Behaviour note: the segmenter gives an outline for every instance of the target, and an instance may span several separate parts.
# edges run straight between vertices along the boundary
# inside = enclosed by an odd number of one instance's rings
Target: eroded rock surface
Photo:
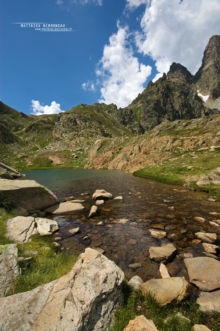
[[[55,215],[65,214],[69,214],[80,211],[84,209],[84,207],[81,203],[77,203],[69,201],[65,202],[63,202],[55,205],[47,209],[47,212],[51,213]]]
[[[10,244],[6,245],[0,245],[0,297],[7,295],[13,288],[15,279],[19,274],[19,269],[17,261],[18,254],[18,250],[15,244]]]
[[[93,193],[92,198],[93,200],[102,199],[100,200],[112,199],[113,195],[112,197],[112,194],[103,189],[98,189]]]
[[[211,312],[213,311],[220,312],[220,290],[216,290],[218,291],[210,292],[201,292],[196,302],[200,305],[200,310],[204,312]]]
[[[150,247],[149,252],[151,260],[152,259],[158,261],[166,260],[174,254],[176,250],[176,247],[171,243],[165,245],[157,247],[156,246]]]
[[[41,286],[31,291],[14,295],[0,299],[0,330],[5,331],[29,330],[36,331],[55,331],[73,330],[84,331],[107,330],[113,316],[115,310],[122,300],[121,285],[124,278],[124,274],[120,268],[104,256],[95,250],[88,248],[81,254],[73,269],[66,275],[57,280]]]

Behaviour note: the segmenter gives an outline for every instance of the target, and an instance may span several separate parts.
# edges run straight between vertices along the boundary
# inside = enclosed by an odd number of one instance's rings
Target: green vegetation
[[[41,237],[37,235],[33,236],[31,242],[26,243],[18,245],[19,255],[24,257],[28,257],[32,256],[32,260],[30,265],[26,265],[21,263],[22,274],[18,278],[15,287],[14,293],[16,293],[28,291],[40,285],[45,284],[60,277],[69,272],[77,260],[77,256],[69,256],[63,253],[58,251],[58,249],[52,245],[52,237]],[[32,251],[35,254],[31,254]]]
[[[0,208],[0,245],[2,245],[12,243],[12,241],[5,236],[7,230],[6,227],[6,221],[10,218],[14,217],[15,215],[14,216],[13,212],[8,213],[4,208]]]
[[[125,301],[123,306],[116,311],[114,324],[111,329],[111,331],[122,331],[126,327],[130,320],[139,315],[143,315],[147,318],[153,320],[159,331],[190,331],[194,324],[203,324],[210,328],[213,331],[219,331],[220,315],[219,313],[206,314],[199,311],[199,306],[192,300],[186,299],[180,303],[174,302],[165,306],[160,306],[151,296],[145,297],[139,292],[134,291],[125,284],[123,289],[125,296]]]

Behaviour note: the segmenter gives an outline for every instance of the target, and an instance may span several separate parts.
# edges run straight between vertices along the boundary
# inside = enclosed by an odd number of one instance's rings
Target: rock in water
[[[220,288],[220,261],[218,261],[212,258],[208,257],[197,257],[193,258],[189,258],[184,260],[187,270],[189,276],[190,282],[194,284],[204,291],[211,291]]]
[[[18,251],[18,250],[15,244],[10,244],[6,245],[0,245],[0,297],[7,295],[13,288],[15,279],[19,274],[19,269],[17,261]]]
[[[169,277],[171,278],[157,279],[152,279],[140,285],[139,287],[143,295],[146,295],[151,294],[159,304],[164,305],[168,304],[174,300],[181,301],[186,297],[187,293],[188,283],[185,279],[184,277]]]
[[[47,212],[51,213],[55,215],[64,214],[69,214],[74,213],[80,211],[84,209],[84,206],[80,203],[75,203],[67,201],[68,202],[63,202],[59,204],[53,206],[47,209]]]
[[[149,252],[151,260],[152,259],[158,261],[166,260],[174,254],[176,250],[175,246],[172,244],[170,243],[165,245],[157,247],[156,246],[150,247]]]
[[[208,233],[202,232],[198,232],[194,234],[200,239],[206,242],[211,243],[215,242],[217,238],[217,237],[216,233]]]
[[[94,200],[101,199],[103,200],[112,199],[113,195],[112,197],[112,194],[103,189],[98,189],[93,193],[92,198]]]
[[[101,330],[107,330],[112,319],[115,310],[122,301],[121,285],[124,278],[124,272],[106,257],[91,248],[87,248],[84,253],[80,255],[78,260],[72,270],[66,275],[56,280],[44,285],[38,287],[33,290],[4,298],[0,298],[0,330],[5,331],[30,330],[35,331],[78,330],[76,331],[92,330],[96,331]]]
[[[146,316],[141,315],[137,317],[133,320],[130,320],[128,325],[127,326],[124,330],[125,331],[158,331],[158,330],[152,320],[149,320],[144,317]]]
[[[16,180],[0,179],[0,198],[4,199],[11,203],[14,207],[22,207],[29,211],[43,209],[53,205],[57,203],[58,201],[57,197],[49,190],[35,181],[33,180]]]
[[[97,215],[98,209],[99,208],[95,205],[93,205],[90,210],[90,212],[88,216],[90,218],[91,218]]]

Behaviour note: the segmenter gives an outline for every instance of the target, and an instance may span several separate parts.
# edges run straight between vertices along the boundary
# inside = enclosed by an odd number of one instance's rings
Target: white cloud
[[[67,6],[72,5],[70,4],[83,5],[87,5],[91,4],[99,6],[102,6],[103,4],[103,0],[71,0],[67,1],[63,0],[57,0],[56,3],[56,4],[61,6],[67,4]]]
[[[37,100],[32,100],[32,110],[33,110],[32,114],[36,115],[51,114],[57,114],[64,111],[60,108],[60,104],[59,104],[54,101],[52,101],[50,106],[48,105],[44,105],[46,106],[41,105],[39,101]]]
[[[92,82],[85,82],[81,84],[82,89],[85,91],[95,91],[95,84]]]
[[[147,0],[127,0],[127,7],[132,9],[138,7],[143,4],[147,4]]]
[[[109,44],[104,46],[103,56],[99,63],[99,66],[95,74],[100,78],[102,86],[101,89],[101,97],[100,102],[111,103],[115,103],[117,106],[122,107],[127,106],[143,89],[147,78],[151,73],[151,67],[138,62],[138,58],[133,56],[133,50],[129,44],[128,37],[129,39],[128,28],[118,27],[117,33],[112,35],[109,40]]]
[[[210,37],[214,34],[219,34],[220,30],[220,0],[184,0],[180,1],[176,0],[146,0],[147,4],[146,9],[141,21],[142,32],[136,34],[136,43],[140,52],[146,55],[150,55],[156,62],[156,67],[159,73],[168,72],[171,62],[178,62],[184,65],[193,73],[197,71],[201,64],[204,49]],[[129,2],[139,2],[134,0],[126,0]]]

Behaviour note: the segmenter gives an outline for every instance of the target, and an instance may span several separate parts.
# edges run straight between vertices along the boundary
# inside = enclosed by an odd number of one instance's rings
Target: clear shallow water
[[[82,252],[87,246],[102,248],[107,256],[116,262],[125,272],[128,278],[135,274],[139,275],[145,280],[158,275],[158,263],[150,261],[148,251],[150,246],[159,246],[163,243],[173,242],[179,250],[175,259],[167,265],[171,275],[185,275],[182,253],[191,252],[194,256],[203,255],[202,243],[196,245],[192,242],[195,238],[195,232],[202,231],[220,233],[219,229],[210,225],[209,222],[220,218],[220,216],[211,216],[210,212],[220,212],[220,203],[207,201],[208,197],[205,193],[198,193],[185,190],[181,187],[170,186],[145,180],[119,171],[102,171],[78,169],[61,169],[59,170],[37,170],[25,172],[28,178],[32,178],[54,191],[61,200],[71,195],[76,199],[84,199],[85,210],[75,215],[61,216],[57,218],[60,226],[60,231],[54,235],[56,239],[69,254]],[[124,200],[110,200],[105,202],[104,206],[99,207],[99,214],[91,220],[87,218],[91,205],[94,203],[91,198],[93,192],[99,188],[104,188],[115,196],[122,195]],[[161,240],[152,238],[149,232],[149,228],[159,229],[167,231],[167,237]],[[68,230],[80,226],[80,232],[75,235],[71,235]],[[206,222],[201,224],[192,218],[196,216],[205,217]],[[126,224],[118,224],[121,218],[129,219]],[[140,263],[139,268],[132,268],[129,264]],[[103,222],[102,226],[97,224]]]

